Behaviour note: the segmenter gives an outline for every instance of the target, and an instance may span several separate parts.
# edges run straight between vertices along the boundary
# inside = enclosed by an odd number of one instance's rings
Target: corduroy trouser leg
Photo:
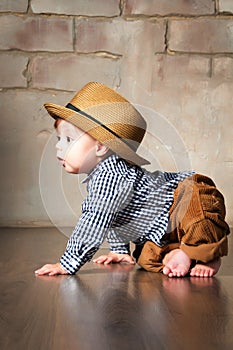
[[[164,266],[162,262],[165,255],[170,251],[177,248],[182,249],[192,260],[201,261],[205,263],[226,255],[228,251],[227,236],[229,233],[229,228],[225,220],[225,210],[224,199],[221,193],[216,189],[215,185],[211,179],[202,175],[196,174],[180,182],[174,193],[174,200],[170,210],[170,217],[168,231],[164,238],[170,242],[161,248],[149,240],[145,243],[137,260],[138,264],[146,270],[156,272],[161,272]],[[136,252],[135,256],[139,255]]]

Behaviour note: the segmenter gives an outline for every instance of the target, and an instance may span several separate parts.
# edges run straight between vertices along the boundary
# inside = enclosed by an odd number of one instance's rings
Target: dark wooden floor
[[[17,350],[91,350],[142,350],[146,349],[183,350],[233,349],[233,244],[230,236],[230,255],[223,259],[223,264],[217,276],[211,279],[192,278],[170,279],[162,275],[142,271],[136,266],[122,265],[100,266],[89,262],[75,276],[39,277],[34,276],[34,270],[46,262],[56,262],[66,245],[66,238],[55,229],[0,229],[0,264],[1,268],[0,283],[0,350]]]

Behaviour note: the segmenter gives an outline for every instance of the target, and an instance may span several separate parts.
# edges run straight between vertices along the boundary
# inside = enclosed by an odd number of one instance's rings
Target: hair
[[[58,125],[58,122],[63,119],[59,118],[58,116],[55,120],[54,124],[54,128],[57,129]]]

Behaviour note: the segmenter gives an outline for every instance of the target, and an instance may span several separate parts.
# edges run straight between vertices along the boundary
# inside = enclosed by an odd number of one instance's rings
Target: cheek
[[[77,155],[77,150],[75,146],[76,145],[67,145],[66,149],[64,149],[65,153],[65,156],[68,157],[74,157],[75,155],[76,153]]]
[[[68,160],[69,158],[72,162],[83,160],[81,161],[89,160],[90,157],[93,157],[93,153],[95,149],[95,145],[94,147],[93,142],[92,143],[88,142],[78,142],[68,146],[66,150],[66,154],[65,155]]]
[[[65,158],[68,162],[69,163],[75,164],[85,160],[87,154],[85,149],[86,148],[81,145],[76,143],[77,144],[70,145],[67,148],[65,155]]]

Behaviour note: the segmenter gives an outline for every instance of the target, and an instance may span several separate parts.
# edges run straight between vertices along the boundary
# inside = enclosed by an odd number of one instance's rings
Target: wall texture
[[[59,226],[73,225],[79,212],[79,207],[85,190],[77,177],[64,174],[55,161],[53,126],[43,107],[44,102],[49,101],[65,105],[76,91],[89,81],[99,81],[111,86],[131,100],[144,114],[148,122],[148,133],[140,151],[151,160],[152,164],[149,169],[175,170],[190,167],[213,178],[226,197],[228,223],[233,224],[233,137],[232,133],[233,121],[233,0],[65,0],[0,0],[0,97],[1,191],[1,204],[0,219],[1,225],[24,225],[28,226],[49,225],[51,221]]]

